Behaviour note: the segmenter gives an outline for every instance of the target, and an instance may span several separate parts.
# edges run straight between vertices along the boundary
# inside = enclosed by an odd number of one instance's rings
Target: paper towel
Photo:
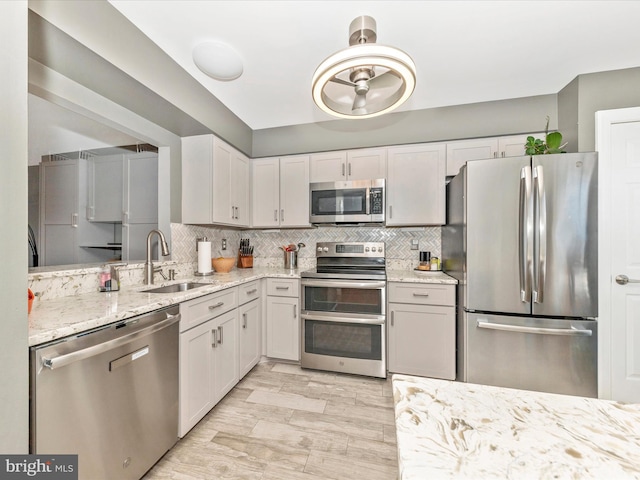
[[[202,242],[198,242],[198,273],[208,273],[212,271],[211,257],[211,242],[204,241]]]

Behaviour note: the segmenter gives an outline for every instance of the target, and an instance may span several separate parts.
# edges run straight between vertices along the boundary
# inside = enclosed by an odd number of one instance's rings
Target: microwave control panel
[[[383,188],[370,188],[370,212],[373,216],[373,214],[384,214],[383,195]]]

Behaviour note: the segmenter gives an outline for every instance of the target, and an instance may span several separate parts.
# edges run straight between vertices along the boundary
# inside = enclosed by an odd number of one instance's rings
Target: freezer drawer
[[[545,392],[597,397],[597,321],[571,320],[530,317],[505,316],[464,312],[463,321],[463,335],[460,339],[463,350],[460,379],[466,382]]]

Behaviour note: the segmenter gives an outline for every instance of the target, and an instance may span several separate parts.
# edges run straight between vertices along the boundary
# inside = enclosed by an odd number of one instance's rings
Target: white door
[[[599,396],[625,402],[640,402],[640,107],[597,112],[597,149],[599,153],[599,176],[600,190],[599,213],[599,329],[600,333],[599,350]]]

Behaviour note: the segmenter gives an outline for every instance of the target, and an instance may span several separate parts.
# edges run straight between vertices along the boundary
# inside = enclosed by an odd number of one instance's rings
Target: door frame
[[[611,126],[615,124],[636,121],[640,121],[640,107],[618,109],[599,111],[595,114],[596,122],[595,148],[599,156],[598,164],[599,174],[598,217],[598,285],[599,308],[598,315],[598,332],[599,336],[598,347],[598,398],[612,399],[611,324],[612,273],[611,264],[612,240],[610,235],[612,223],[611,214],[613,207],[611,198],[613,190],[611,164]]]

